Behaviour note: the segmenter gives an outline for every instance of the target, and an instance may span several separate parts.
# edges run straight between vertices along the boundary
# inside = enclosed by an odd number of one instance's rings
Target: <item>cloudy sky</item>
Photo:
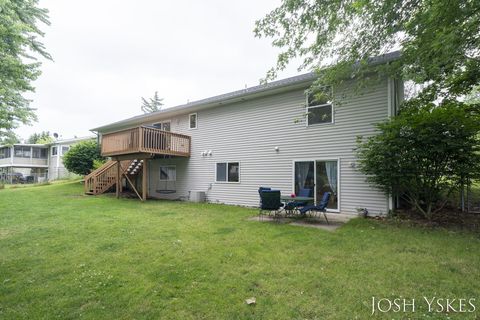
[[[51,27],[41,26],[46,33],[44,42],[55,61],[45,61],[41,67],[43,74],[35,83],[36,92],[30,96],[33,100],[32,106],[38,109],[39,121],[32,126],[24,126],[16,131],[24,139],[32,133],[46,130],[59,133],[64,138],[88,135],[91,128],[140,114],[141,97],[151,97],[156,90],[164,98],[165,108],[227,92],[257,85],[268,69],[274,65],[277,52],[270,44],[271,40],[255,38],[253,32],[254,22],[279,4],[281,0],[251,0],[235,1],[209,0],[199,1],[189,0],[163,1],[85,0],[81,1],[41,0],[40,5],[50,10]],[[294,64],[279,76],[285,77],[297,74],[295,66]]]

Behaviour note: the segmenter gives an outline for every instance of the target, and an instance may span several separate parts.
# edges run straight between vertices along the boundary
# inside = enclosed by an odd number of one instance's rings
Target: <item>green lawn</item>
[[[230,206],[161,201],[140,202],[133,199],[116,199],[110,196],[83,196],[81,184],[70,183],[37,187],[0,190],[0,319],[317,319],[365,319],[370,317],[372,296],[383,298],[414,298],[431,297],[476,299],[476,313],[450,314],[451,318],[474,319],[480,315],[480,238],[478,234],[438,230],[416,229],[391,225],[371,220],[355,219],[334,232],[279,224],[248,221],[249,217],[257,214],[256,210]],[[390,313],[381,315],[387,319],[420,318],[448,319],[446,314],[427,313],[421,304],[414,314]],[[251,297],[257,298],[257,305],[247,305],[244,300]]]

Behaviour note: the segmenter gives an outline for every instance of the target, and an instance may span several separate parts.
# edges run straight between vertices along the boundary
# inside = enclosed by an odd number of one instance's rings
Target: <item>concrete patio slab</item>
[[[308,217],[304,218],[292,217],[282,217],[275,219],[269,216],[262,216],[262,218],[256,216],[248,219],[254,221],[267,222],[273,222],[283,224],[288,224],[296,226],[316,228],[328,231],[334,231],[353,218],[355,218],[358,216],[338,213],[326,213],[329,223],[328,225],[323,216],[317,217]]]

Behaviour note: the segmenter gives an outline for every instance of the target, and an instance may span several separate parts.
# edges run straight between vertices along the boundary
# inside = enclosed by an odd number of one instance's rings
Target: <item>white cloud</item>
[[[168,107],[203,98],[255,85],[275,63],[276,50],[271,47],[269,39],[256,39],[253,34],[254,22],[279,4],[280,0],[256,1],[223,1],[219,0],[197,1],[142,1],[86,0],[82,1],[44,0],[39,3],[50,10],[51,27],[41,26],[46,33],[44,42],[55,62],[46,61],[42,66],[43,75],[35,82],[36,93],[31,96],[34,101],[32,106],[38,109],[39,122],[30,127],[23,127],[16,131],[24,138],[34,132],[45,130],[59,133],[64,137],[88,135],[90,128],[140,114],[140,97],[150,97],[157,90]],[[296,65],[292,65],[281,77],[296,75]]]

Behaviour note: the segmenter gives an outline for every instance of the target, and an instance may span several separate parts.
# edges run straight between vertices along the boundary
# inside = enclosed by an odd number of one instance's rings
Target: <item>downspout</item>
[[[387,79],[387,115],[389,119],[393,117],[394,115],[394,106],[395,92],[394,87],[395,89],[395,83],[393,78],[389,77]],[[394,204],[393,197],[390,193],[388,196],[387,203],[387,211],[389,212],[394,209]]]

